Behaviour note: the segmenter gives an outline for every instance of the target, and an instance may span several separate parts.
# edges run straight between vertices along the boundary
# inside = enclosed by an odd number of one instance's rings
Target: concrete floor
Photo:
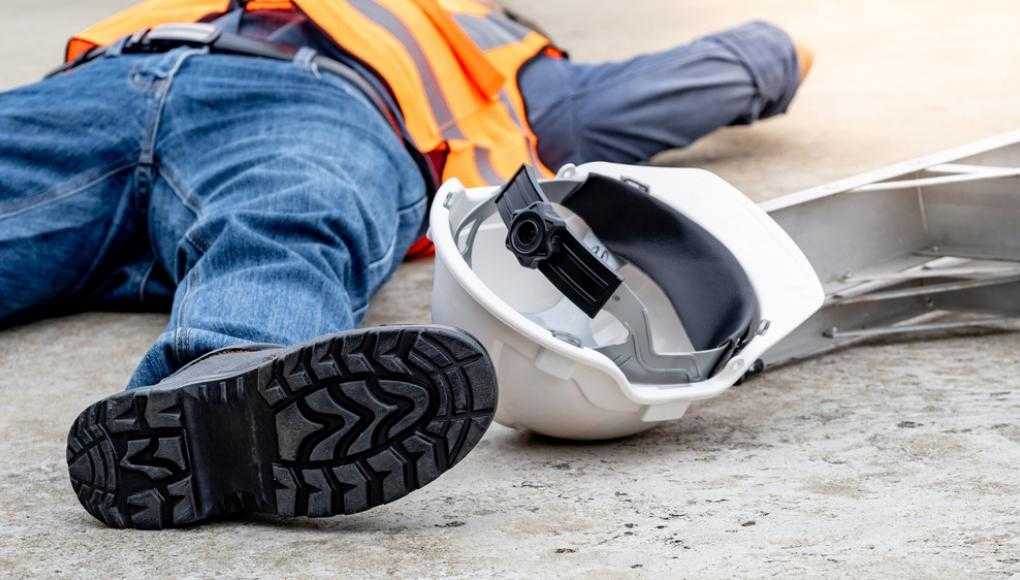
[[[140,533],[104,529],[80,509],[68,483],[63,457],[66,428],[85,404],[119,389],[140,355],[166,322],[163,315],[86,314],[0,331],[0,576],[419,576],[733,577],[783,576],[1020,577],[1020,332],[951,337],[925,342],[866,346],[770,373],[695,409],[684,420],[628,440],[594,445],[556,443],[496,426],[463,465],[401,502],[353,517],[290,521],[263,519],[172,532]],[[657,48],[753,17],[770,17],[815,45],[819,52],[815,73],[787,117],[748,129],[725,131],[661,161],[713,169],[759,200],[1020,127],[1020,17],[1013,0],[984,0],[978,5],[942,0],[775,0],[696,2],[637,0],[630,2],[517,0],[580,59],[612,58]],[[128,0],[5,0],[0,29],[0,89],[31,81],[59,59],[63,37]],[[371,322],[427,321],[430,263],[405,266],[376,302]]]

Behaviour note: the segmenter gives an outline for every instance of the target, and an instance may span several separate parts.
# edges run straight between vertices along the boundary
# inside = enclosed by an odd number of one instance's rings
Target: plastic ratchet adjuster
[[[531,167],[523,166],[496,196],[496,206],[508,230],[506,245],[523,267],[538,270],[561,292],[588,316],[594,319],[623,281],[569,231],[565,221],[542,191],[536,173]]]

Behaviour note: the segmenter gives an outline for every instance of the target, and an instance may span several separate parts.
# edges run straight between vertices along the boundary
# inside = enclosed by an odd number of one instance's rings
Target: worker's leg
[[[79,308],[89,293],[101,286],[127,288],[134,282],[129,272],[116,279],[108,274],[125,262],[136,262],[148,245],[125,243],[138,235],[137,226],[144,223],[138,196],[137,163],[149,102],[145,93],[130,81],[132,62],[101,59],[71,73],[0,94],[0,325]]]
[[[287,516],[323,516],[358,512],[399,498],[428,483],[458,462],[480,440],[493,416],[497,396],[495,375],[484,348],[463,331],[441,327],[403,326],[335,334],[358,323],[371,295],[391,272],[420,231],[426,205],[424,180],[411,158],[376,110],[344,83],[299,64],[233,56],[212,56],[181,49],[143,60],[135,73],[140,83],[154,87],[159,111],[153,140],[142,148],[148,163],[147,225],[156,262],[149,279],[167,280],[175,290],[170,324],[141,362],[129,388],[86,407],[69,430],[67,454],[71,482],[84,508],[109,526],[147,528],[190,525],[250,511]],[[250,342],[303,343],[278,349],[262,345],[217,349]]]
[[[532,126],[538,137],[541,159],[554,170],[563,164],[602,161],[629,163],[643,161],[663,151],[684,146],[723,126],[751,123],[786,111],[808,66],[803,52],[798,60],[798,50],[785,32],[764,22],[755,22],[717,33],[667,51],[645,55],[620,62],[597,64],[580,64],[549,58],[539,58],[522,71],[521,82]]]
[[[136,72],[139,83],[155,86],[160,112],[152,147],[143,147],[143,158],[151,157],[147,223],[156,264],[149,279],[166,279],[175,290],[170,324],[142,360],[129,388],[86,407],[69,430],[67,455],[71,482],[84,508],[109,526],[143,528],[186,526],[250,511],[287,516],[324,516],[357,512],[397,499],[435,479],[458,462],[480,440],[492,418],[497,395],[494,372],[484,348],[461,330],[426,326],[394,327],[335,334],[358,323],[369,300],[419,233],[425,211],[425,183],[413,161],[376,110],[344,83],[295,63],[175,51],[145,60]],[[222,347],[254,342],[294,345],[284,348],[249,346],[199,356]]]
[[[216,55],[198,55],[176,62],[155,145],[156,162],[148,225],[159,263],[176,286],[170,324],[144,357],[128,387],[153,384],[200,355],[225,346],[251,342],[290,344],[355,326],[363,316],[369,299],[400,262],[406,249],[419,234],[426,207],[425,183],[413,161],[376,110],[344,82],[295,63]]]

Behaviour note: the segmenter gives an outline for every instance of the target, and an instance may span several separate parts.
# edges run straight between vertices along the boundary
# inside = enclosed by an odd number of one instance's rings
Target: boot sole
[[[373,329],[333,335],[283,351],[271,360],[229,376],[167,390],[147,389],[123,392],[87,407],[73,424],[68,437],[67,458],[72,485],[85,510],[110,527],[149,529],[181,527],[247,512],[316,517],[355,513],[396,500],[432,481],[461,460],[480,440],[494,416],[497,395],[496,376],[484,347],[464,332],[446,327],[404,326]]]

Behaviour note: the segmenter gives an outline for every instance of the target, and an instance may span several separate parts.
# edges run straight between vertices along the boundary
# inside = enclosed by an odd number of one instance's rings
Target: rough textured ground
[[[67,481],[63,458],[65,429],[85,404],[118,389],[166,320],[162,315],[85,314],[0,332],[0,576],[228,576],[309,575],[662,577],[788,576],[1006,577],[1020,575],[1020,332],[860,348],[774,372],[698,407],[685,420],[628,440],[595,445],[565,445],[496,427],[460,467],[405,500],[358,516],[315,521],[247,521],[176,532],[142,533],[105,530],[80,509]],[[616,2],[519,0],[512,3],[534,15],[580,58],[610,58],[655,48],[752,17],[769,16],[807,37],[820,51],[815,74],[787,118],[746,130],[726,131],[662,161],[713,168],[759,200],[1020,126],[1020,49],[1017,7],[1010,0],[989,0],[967,6],[950,0],[690,2],[651,0]],[[0,27],[0,89],[32,80],[58,58],[63,36],[127,0],[5,0]],[[372,321],[426,321],[430,264],[406,266],[375,304]]]

